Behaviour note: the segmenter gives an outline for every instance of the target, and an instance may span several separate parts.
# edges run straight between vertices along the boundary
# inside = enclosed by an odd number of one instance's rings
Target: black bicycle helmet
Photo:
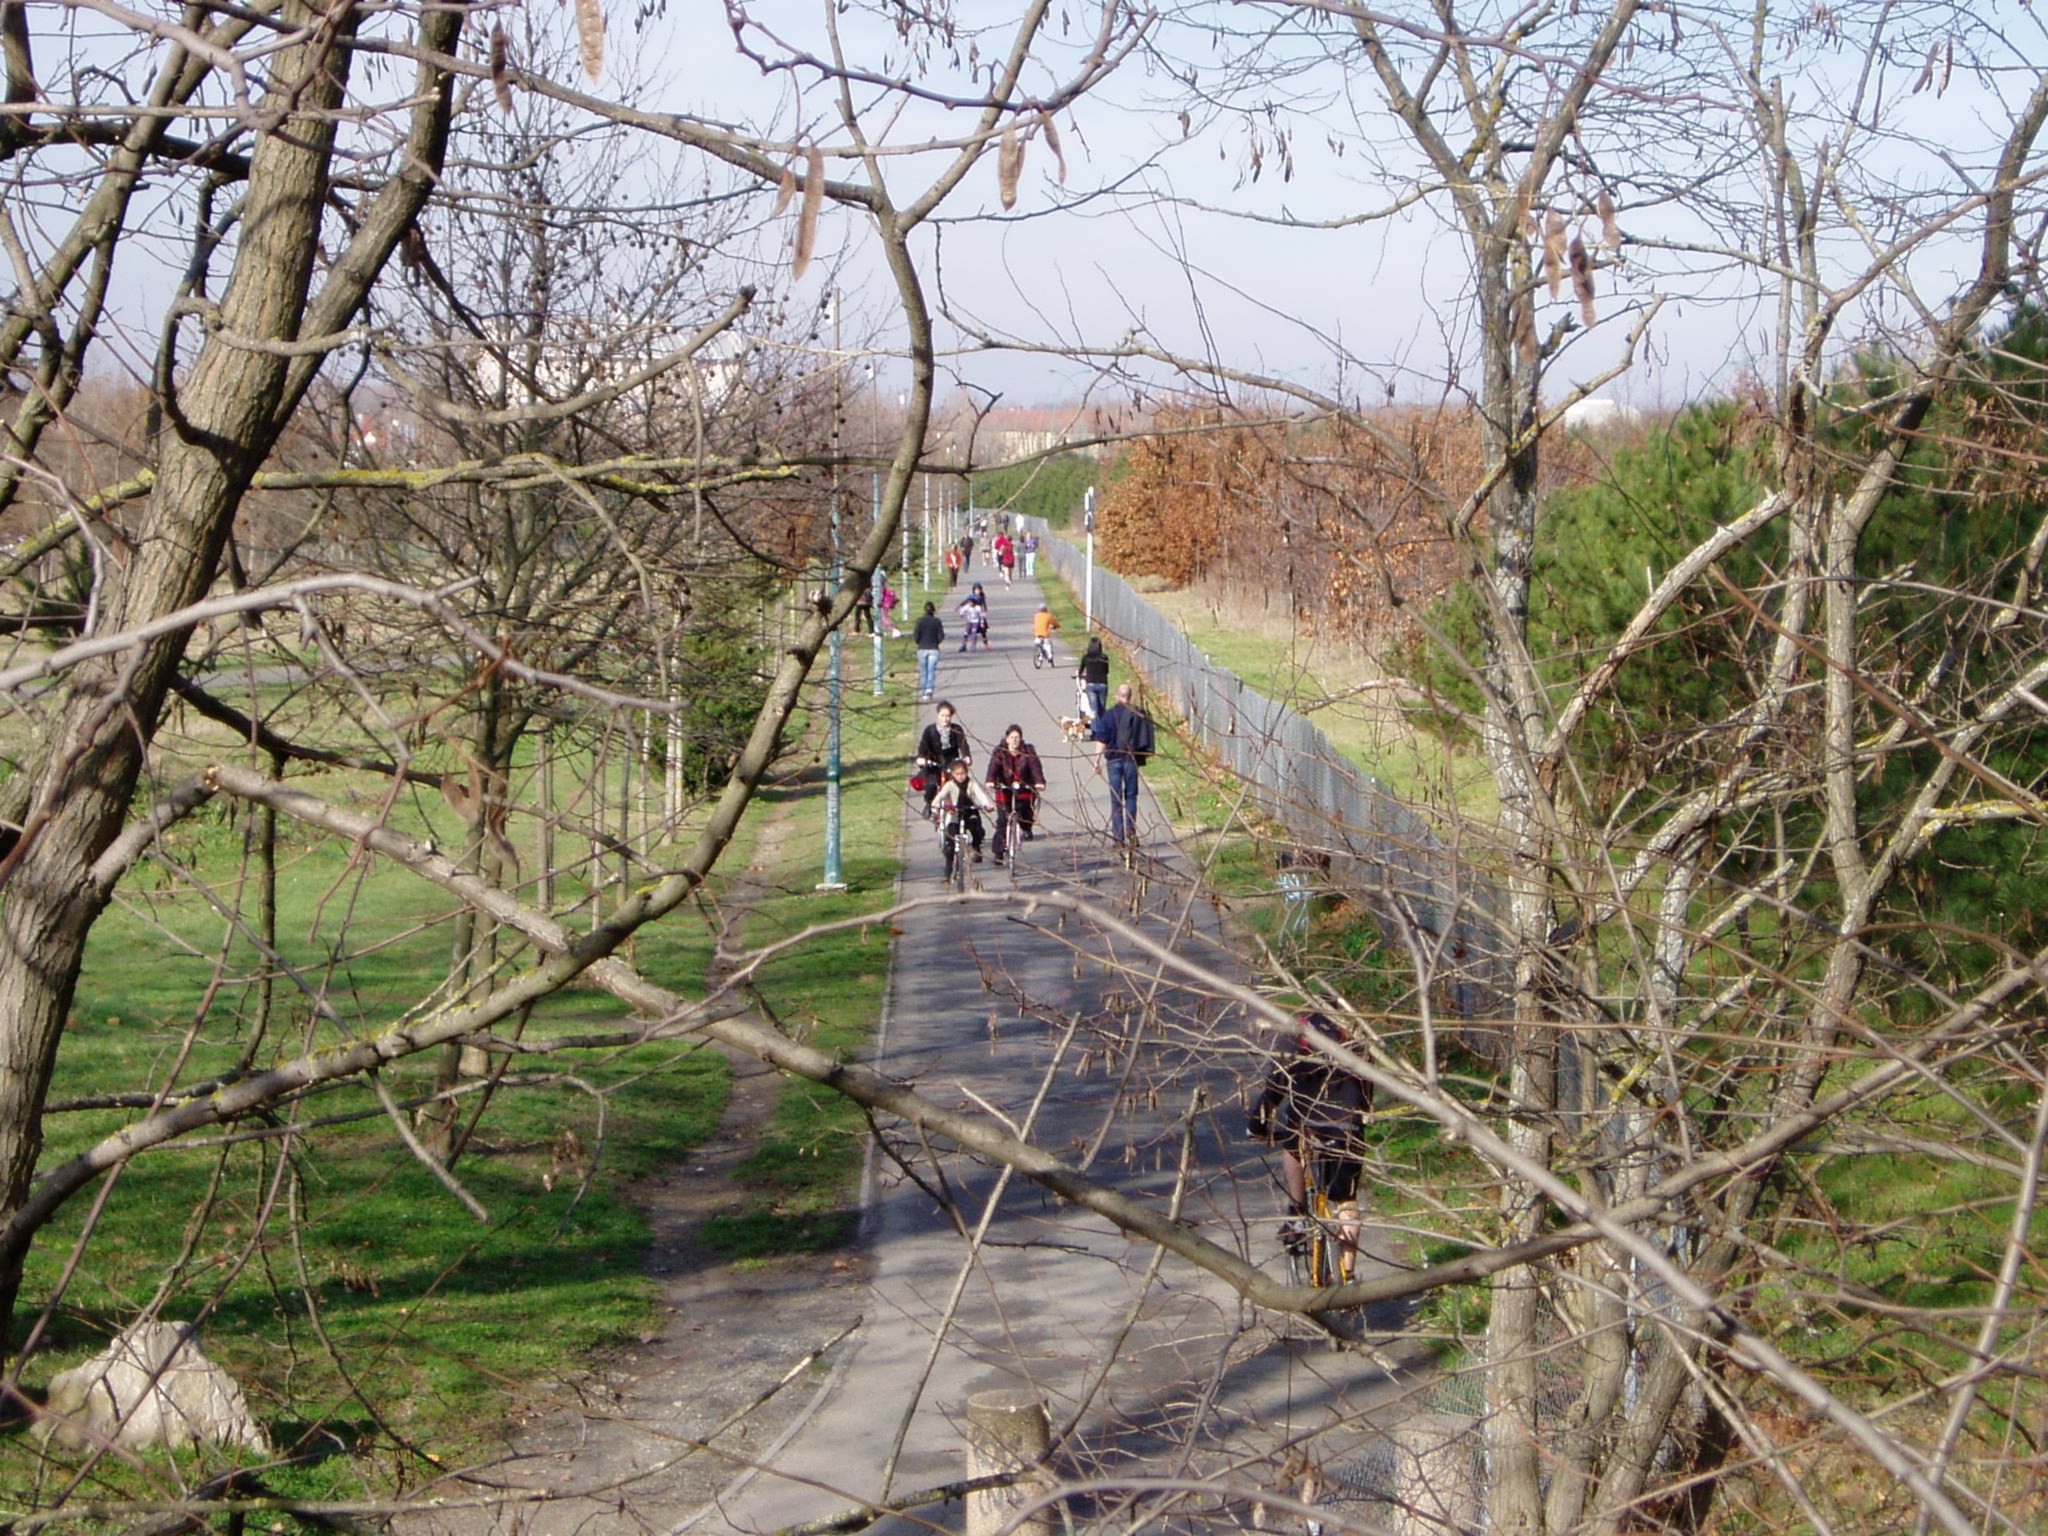
[[[1316,1048],[1307,1031],[1311,1029],[1330,1039],[1343,1043],[1349,1040],[1349,1031],[1345,1026],[1325,1013],[1318,1011],[1307,1011],[1297,1014],[1296,1021],[1300,1028],[1296,1043],[1297,1051],[1312,1052]]]

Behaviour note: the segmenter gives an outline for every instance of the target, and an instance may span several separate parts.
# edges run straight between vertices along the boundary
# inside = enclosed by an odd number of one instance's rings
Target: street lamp
[[[842,787],[842,636],[838,625],[830,630],[828,667],[825,842],[823,878],[816,888],[819,892],[843,892],[847,888],[842,876],[841,849]],[[843,407],[839,293],[835,287],[827,299],[832,324],[834,367],[833,463],[830,501],[831,567],[828,600],[834,600],[843,577],[840,542],[840,454],[843,438]]]
[[[869,579],[870,620],[873,649],[873,670],[872,693],[878,697],[884,694],[884,647],[880,624],[884,560],[878,557]],[[875,362],[870,360],[864,364],[869,399],[870,443],[869,448],[871,459],[879,458],[879,393],[877,387]],[[871,470],[871,527],[878,527],[881,515],[882,489],[879,465]]]
[[[1084,606],[1084,630],[1093,632],[1092,607],[1093,578],[1095,559],[1095,512],[1096,490],[1092,484],[1086,491],[1084,497],[1084,529],[1086,536],[1086,572]]]

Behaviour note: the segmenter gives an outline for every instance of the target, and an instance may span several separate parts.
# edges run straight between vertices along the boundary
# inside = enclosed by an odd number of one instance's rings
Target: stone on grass
[[[265,1457],[271,1450],[236,1381],[202,1351],[195,1323],[143,1322],[129,1328],[95,1359],[57,1374],[50,1383],[45,1434],[60,1445],[74,1448],[107,1443],[130,1449],[163,1448],[180,1450],[202,1443],[241,1448]]]

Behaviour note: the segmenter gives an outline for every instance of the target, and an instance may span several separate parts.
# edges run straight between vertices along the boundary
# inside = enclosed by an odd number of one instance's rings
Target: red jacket
[[[996,747],[987,763],[987,781],[992,786],[1006,791],[1011,783],[1020,783],[1041,790],[1046,782],[1041,762],[1035,748],[1027,742],[1012,754],[1006,742]]]

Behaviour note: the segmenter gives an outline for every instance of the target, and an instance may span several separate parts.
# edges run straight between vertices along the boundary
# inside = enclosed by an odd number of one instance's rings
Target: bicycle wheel
[[[964,889],[966,881],[966,867],[968,860],[968,848],[963,826],[956,822],[949,837],[948,878],[956,889]]]

